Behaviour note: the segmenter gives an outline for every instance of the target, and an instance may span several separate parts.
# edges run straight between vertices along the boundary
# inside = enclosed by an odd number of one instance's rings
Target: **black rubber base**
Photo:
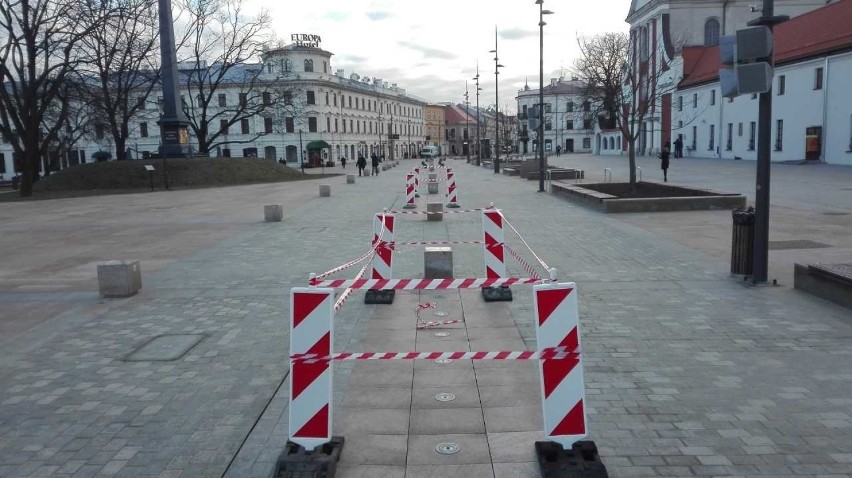
[[[393,303],[395,296],[395,290],[383,290],[371,289],[366,292],[364,302],[366,304],[380,304],[389,305]]]
[[[460,208],[460,205],[456,203],[449,203],[445,206],[448,208]]]
[[[485,287],[481,289],[483,298],[486,302],[505,301],[512,301],[513,299],[512,292],[510,288],[506,286],[500,287]]]
[[[279,456],[271,478],[299,478],[303,477],[320,478],[331,478],[335,476],[337,466],[344,443],[344,437],[334,436],[329,443],[318,447],[314,450],[308,451],[303,447],[292,442],[288,441],[283,452]]]
[[[574,443],[570,450],[566,450],[559,444],[549,441],[536,441],[535,446],[542,478],[608,478],[608,473],[598,454],[594,441],[581,441]]]

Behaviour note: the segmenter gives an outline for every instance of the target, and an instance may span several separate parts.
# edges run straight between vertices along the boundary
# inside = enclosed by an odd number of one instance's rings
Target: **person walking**
[[[675,140],[674,145],[674,157],[677,158],[683,158],[682,154],[683,142],[679,135],[679,137]]]
[[[345,157],[341,157],[341,164],[343,169],[345,169],[346,163],[346,159]]]
[[[378,175],[379,173],[379,159],[375,154],[372,158],[372,171],[374,175]]]
[[[557,157],[559,157],[561,153],[561,146],[559,145],[557,145],[556,149]]]
[[[358,168],[358,172],[359,176],[362,176],[364,169],[365,168],[367,164],[366,159],[362,156],[357,160],[356,164]]]
[[[659,156],[661,160],[661,168],[663,172],[664,176],[664,182],[667,182],[667,171],[669,167],[669,162],[670,154],[668,146],[664,146]]]

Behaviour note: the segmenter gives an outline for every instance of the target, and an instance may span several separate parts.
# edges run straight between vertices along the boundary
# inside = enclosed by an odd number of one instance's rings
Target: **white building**
[[[262,63],[241,65],[244,69],[264,68],[259,80],[281,82],[281,87],[293,92],[299,113],[293,116],[279,118],[256,116],[224,129],[231,144],[222,146],[211,152],[211,156],[236,157],[254,156],[299,163],[303,151],[305,163],[323,160],[337,161],[343,156],[352,162],[360,154],[376,153],[389,158],[400,158],[416,154],[425,143],[425,102],[408,94],[396,84],[352,73],[348,77],[339,69],[332,73],[331,53],[316,47],[290,45],[265,52]],[[161,112],[162,93],[155,89],[148,98],[146,106],[130,124],[131,135],[127,143],[133,157],[146,157],[158,151],[160,138],[157,121]],[[92,156],[97,151],[112,151],[112,142],[108,133],[95,126],[90,139],[78,143],[73,151],[68,151],[55,161],[60,168],[93,161]],[[233,80],[232,85],[223,88],[213,109],[237,104],[241,99],[241,83]],[[15,171],[11,146],[3,139],[0,143],[0,174],[9,179]],[[314,141],[324,141],[332,147],[308,156],[307,145]],[[217,121],[210,128],[224,128]]]
[[[569,81],[561,79],[551,79],[551,83],[543,88],[544,118],[544,148],[546,153],[556,152],[557,145],[564,152],[590,152],[592,148],[592,139],[595,127],[591,105],[582,94],[582,86],[576,78]],[[524,154],[537,151],[538,144],[536,132],[528,129],[529,110],[539,103],[539,90],[525,85],[524,89],[519,91],[516,98],[519,124],[518,137],[520,153]]]
[[[644,132],[637,145],[638,154],[657,154],[662,145],[681,137],[685,155],[731,158],[755,159],[758,102],[755,96],[749,95],[730,100],[721,97],[718,80],[719,59],[718,37],[746,27],[748,21],[758,16],[745,1],[715,1],[634,0],[627,20],[631,25],[631,40],[650,53],[646,58],[649,70],[666,69],[660,82],[670,82],[674,87],[658,98],[657,110],[643,126]],[[815,159],[838,164],[852,164],[852,93],[849,89],[852,67],[852,0],[830,1],[827,6],[825,0],[775,0],[775,13],[792,16],[791,20],[775,27],[775,74],[773,92],[772,161]]]

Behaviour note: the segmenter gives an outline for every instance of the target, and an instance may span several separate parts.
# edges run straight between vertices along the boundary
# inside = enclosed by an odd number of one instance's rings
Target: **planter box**
[[[584,171],[575,169],[550,169],[551,177],[552,180],[567,180],[584,179]],[[537,169],[536,171],[527,173],[526,179],[531,180],[539,180],[539,175]],[[548,178],[546,174],[544,178]]]
[[[551,193],[594,208],[605,213],[648,212],[658,212],[700,210],[731,210],[745,207],[747,198],[741,194],[720,192],[706,189],[671,186],[659,183],[648,183],[660,188],[671,189],[671,195],[661,197],[623,198],[610,194],[593,190],[587,187],[597,185],[573,185],[564,183],[552,182],[551,187]],[[683,195],[676,196],[679,193]]]
[[[852,310],[852,264],[814,264],[810,265],[794,264],[794,288],[799,289]]]

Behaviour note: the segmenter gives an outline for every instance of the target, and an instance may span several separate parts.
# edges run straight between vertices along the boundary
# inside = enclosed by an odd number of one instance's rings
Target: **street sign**
[[[155,170],[154,166],[150,165],[144,165],[144,167],[146,170],[147,171],[153,171]]]

